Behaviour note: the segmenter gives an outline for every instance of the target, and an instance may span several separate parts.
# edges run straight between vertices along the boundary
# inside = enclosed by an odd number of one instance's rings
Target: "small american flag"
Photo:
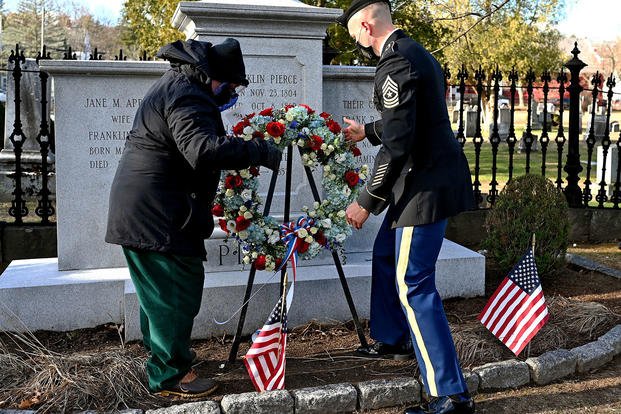
[[[251,379],[258,392],[284,389],[285,375],[285,370],[286,328],[286,307],[283,295],[278,302],[247,353],[244,358],[244,363],[247,369]]]
[[[537,271],[532,249],[529,249],[512,270],[491,297],[478,318],[482,323],[489,330],[517,356],[548,320],[549,316]]]

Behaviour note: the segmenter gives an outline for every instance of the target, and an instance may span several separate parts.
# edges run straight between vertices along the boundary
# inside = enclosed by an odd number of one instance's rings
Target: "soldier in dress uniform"
[[[366,354],[398,353],[411,338],[427,394],[435,398],[423,405],[407,409],[404,413],[474,413],[474,403],[467,390],[441,300],[435,285],[435,265],[442,243],[448,218],[473,207],[474,201],[468,163],[452,131],[445,102],[444,76],[441,66],[426,49],[393,26],[389,1],[367,0],[353,0],[349,8],[338,20],[349,32],[362,54],[367,57],[379,57],[375,76],[374,99],[382,120],[364,125],[347,119],[346,137],[356,142],[366,138],[374,145],[380,145],[372,175],[356,201],[347,208],[347,221],[357,229],[361,228],[371,212],[376,215],[387,209],[385,219],[376,238],[373,256],[371,333],[376,342]]]

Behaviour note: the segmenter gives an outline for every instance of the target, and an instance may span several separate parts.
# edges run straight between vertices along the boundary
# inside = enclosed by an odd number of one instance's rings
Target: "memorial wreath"
[[[233,134],[246,140],[263,139],[273,142],[281,151],[290,145],[299,146],[302,163],[312,169],[322,165],[323,171],[322,184],[324,200],[302,208],[305,215],[294,222],[281,224],[273,216],[264,216],[259,210],[262,200],[258,193],[260,168],[253,166],[245,170],[224,170],[212,211],[213,215],[219,218],[220,227],[230,236],[239,241],[244,264],[254,263],[255,269],[273,271],[278,268],[288,249],[295,249],[302,260],[314,258],[324,247],[342,254],[343,243],[352,231],[346,220],[345,210],[349,204],[355,200],[368,175],[368,166],[356,167],[355,157],[360,155],[360,149],[353,143],[345,141],[340,125],[325,112],[318,114],[307,105],[286,105],[280,109],[268,108],[257,114],[249,114],[233,127]]]

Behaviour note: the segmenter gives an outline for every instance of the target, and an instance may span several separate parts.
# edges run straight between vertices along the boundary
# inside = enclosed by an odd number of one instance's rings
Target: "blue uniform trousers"
[[[428,394],[432,396],[441,396],[461,393],[467,390],[441,300],[435,285],[435,265],[442,243],[447,222],[443,220],[431,224],[390,230],[389,221],[388,214],[380,229],[374,246],[371,318],[371,335],[374,339],[391,344],[396,344],[411,336],[424,385]],[[393,260],[389,261],[391,248]],[[375,259],[379,259],[376,266]]]

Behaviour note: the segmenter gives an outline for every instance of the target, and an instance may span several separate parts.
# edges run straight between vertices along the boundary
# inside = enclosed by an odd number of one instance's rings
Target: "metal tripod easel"
[[[253,263],[250,270],[242,307],[235,334],[227,362],[231,363],[236,360],[246,316],[249,301],[253,286],[256,273],[256,269]],[[360,342],[361,346],[366,347],[368,345],[358,318],[354,303],[347,283],[341,262],[337,252],[332,251],[333,260],[345,295]],[[291,186],[292,162],[293,149],[291,144],[287,148],[287,160],[285,182],[285,190],[284,223],[290,222]],[[276,169],[272,174],[263,213],[264,216],[269,215],[276,184],[278,173]],[[304,166],[307,178],[315,201],[321,202],[318,190],[311,170],[308,166]],[[286,262],[281,272],[281,290],[287,266]]]

